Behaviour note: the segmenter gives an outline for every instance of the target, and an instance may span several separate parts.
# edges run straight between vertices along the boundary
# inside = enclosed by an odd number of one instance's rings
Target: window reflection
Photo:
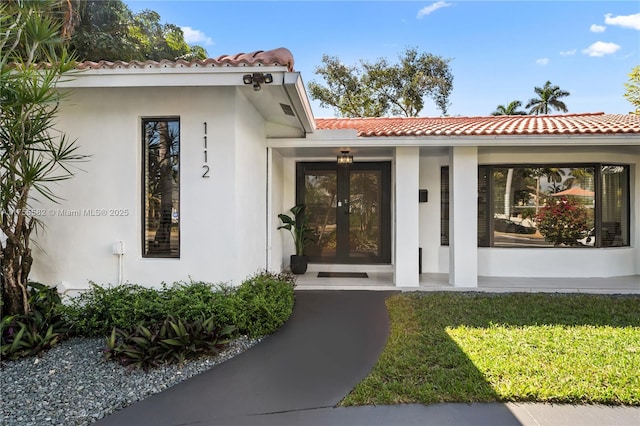
[[[180,232],[179,180],[180,174],[180,131],[178,119],[143,119],[144,178],[143,255],[150,257],[171,257],[176,258],[180,256],[180,246],[179,242]]]
[[[513,247],[604,247],[629,246],[630,236],[629,166],[625,165],[524,165],[520,166],[478,166],[478,246]],[[441,245],[449,245],[449,168],[444,166],[441,170]]]
[[[594,167],[521,167],[497,168],[493,169],[492,197],[493,201],[493,245],[498,247],[529,246],[582,246],[580,239],[586,236],[594,226],[595,193],[594,188]],[[564,238],[558,238],[557,229],[538,228],[546,210],[555,215],[556,228],[572,227],[573,232],[566,232]],[[571,209],[560,209],[564,205],[570,205]]]

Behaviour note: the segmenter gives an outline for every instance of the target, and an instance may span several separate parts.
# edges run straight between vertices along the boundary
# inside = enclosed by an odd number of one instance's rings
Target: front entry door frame
[[[349,165],[339,165],[335,162],[297,162],[296,167],[296,204],[305,204],[305,174],[310,171],[326,171],[331,172],[335,171],[337,183],[336,194],[336,252],[335,257],[326,257],[309,254],[309,261],[315,263],[366,264],[391,264],[391,161],[377,161],[375,162],[356,162]],[[374,171],[380,173],[380,180],[379,189],[380,193],[379,212],[380,251],[378,256],[364,257],[351,257],[350,252],[350,235],[349,231],[350,225],[349,207],[350,193],[350,176],[352,171]]]

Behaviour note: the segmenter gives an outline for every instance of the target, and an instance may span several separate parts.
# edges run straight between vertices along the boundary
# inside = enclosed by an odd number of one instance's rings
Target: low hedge
[[[141,325],[149,326],[163,322],[170,316],[183,321],[192,322],[204,317],[214,318],[214,327],[222,329],[230,325],[236,326],[236,333],[253,337],[260,337],[274,332],[290,317],[293,308],[295,279],[291,274],[276,274],[265,271],[248,278],[238,287],[200,282],[180,282],[169,285],[164,283],[160,289],[148,288],[133,284],[103,287],[92,282],[89,290],[74,298],[63,308],[63,315],[74,335],[90,337],[103,337],[111,334],[113,328],[130,331]]]

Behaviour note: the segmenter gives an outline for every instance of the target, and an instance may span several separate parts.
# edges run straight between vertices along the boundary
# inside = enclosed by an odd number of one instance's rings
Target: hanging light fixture
[[[340,151],[342,152],[337,157],[337,163],[340,165],[348,165],[353,163],[353,156],[351,155],[350,154],[348,150],[344,151]]]

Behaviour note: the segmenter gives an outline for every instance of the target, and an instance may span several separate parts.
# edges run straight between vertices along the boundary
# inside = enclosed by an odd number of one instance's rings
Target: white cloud
[[[422,19],[423,17],[428,15],[439,9],[446,7],[448,7],[452,5],[451,3],[447,3],[443,1],[439,1],[437,2],[432,4],[432,5],[424,7],[418,12],[417,17],[418,19]]]
[[[570,56],[575,55],[577,51],[576,49],[571,49],[573,50],[561,51],[560,54],[562,56]]]
[[[582,50],[583,53],[593,57],[601,57],[607,55],[612,54],[619,50],[622,47],[614,43],[611,43],[599,41],[592,44],[587,48]]]
[[[548,64],[549,63],[549,59],[547,58],[541,58],[536,60],[536,64],[541,65],[543,66]]]
[[[598,24],[592,24],[590,28],[590,31],[596,33],[601,33],[605,31],[606,30],[606,26],[596,25]]]
[[[194,29],[190,27],[186,26],[187,27],[180,27],[183,32],[185,41],[189,44],[198,44],[211,45],[215,44],[213,40],[204,33],[202,31]]]
[[[630,29],[640,30],[640,13],[630,15],[622,16],[612,16],[612,14],[605,14],[605,23],[609,25],[615,25],[620,26],[626,28],[632,28]]]

